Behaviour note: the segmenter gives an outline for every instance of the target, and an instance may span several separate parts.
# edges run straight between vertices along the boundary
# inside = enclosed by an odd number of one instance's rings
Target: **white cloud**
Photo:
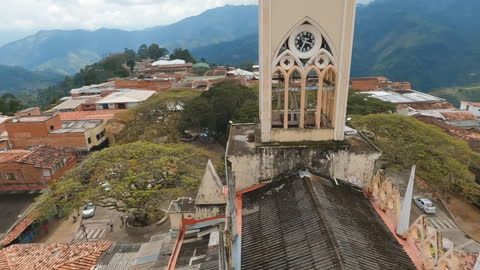
[[[257,4],[259,0],[2,0],[2,5],[5,9],[0,18],[0,44],[7,41],[13,33],[31,33],[39,30],[62,29],[85,29],[94,30],[100,28],[117,28],[130,30],[168,24],[175,22],[189,16],[197,15],[206,10],[229,4],[237,5],[248,4]],[[356,0],[360,3],[368,3],[374,0]]]
[[[88,29],[92,30],[104,27],[110,28],[133,29],[169,24],[189,16],[196,15],[206,10],[228,4],[257,4],[259,0],[2,0],[2,6],[7,8],[8,12],[3,12],[0,18],[0,32],[13,31],[56,29]]]

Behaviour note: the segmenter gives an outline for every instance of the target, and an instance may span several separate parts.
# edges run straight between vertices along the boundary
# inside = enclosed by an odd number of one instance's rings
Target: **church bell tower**
[[[287,142],[343,140],[351,61],[356,1],[350,0],[260,0],[259,6],[260,48],[260,105],[261,139],[263,143],[278,142]]]

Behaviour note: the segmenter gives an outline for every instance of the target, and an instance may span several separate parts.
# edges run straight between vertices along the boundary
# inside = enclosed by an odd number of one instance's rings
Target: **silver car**
[[[428,214],[435,214],[436,212],[436,208],[432,201],[429,199],[421,197],[414,197],[414,203],[423,211]]]
[[[86,204],[82,212],[83,219],[84,218],[88,218],[93,217],[95,213],[96,207],[93,203],[90,203]]]

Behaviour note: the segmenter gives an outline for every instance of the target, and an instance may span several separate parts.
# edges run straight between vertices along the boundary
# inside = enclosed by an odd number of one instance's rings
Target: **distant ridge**
[[[480,11],[480,0],[376,0],[368,5],[358,5],[355,32],[354,50],[352,62],[352,77],[384,75],[395,81],[410,81],[415,89],[426,92],[437,88],[459,85],[468,85],[480,81],[480,20],[476,19]],[[32,36],[0,47],[0,64],[15,65],[37,70],[51,70],[70,74],[110,53],[123,51],[125,47],[137,49],[140,44],[157,43],[170,49],[178,47],[187,48],[198,58],[203,57],[212,63],[236,65],[246,61],[258,62],[258,7],[254,5],[248,6],[227,6],[206,11],[200,15],[187,18],[171,25],[154,27],[140,31],[126,31],[111,29],[102,29],[95,31],[74,30],[70,31],[42,31]]]
[[[178,47],[190,49],[233,40],[241,36],[257,32],[258,23],[257,6],[252,5],[238,6],[226,6],[208,10],[197,16],[190,17],[173,24],[165,26],[154,27],[139,31],[128,31],[113,29],[100,29],[95,31],[77,30],[62,30],[40,31],[36,34],[17,41],[6,44],[0,48],[0,64],[15,66],[21,66],[28,69],[60,72],[64,74],[73,74],[88,64],[94,63],[110,53],[121,52],[126,48],[136,49],[143,43],[147,44],[156,43],[171,50]]]

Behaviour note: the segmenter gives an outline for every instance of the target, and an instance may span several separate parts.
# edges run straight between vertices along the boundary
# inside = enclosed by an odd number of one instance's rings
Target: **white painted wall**
[[[480,106],[476,106],[469,104],[465,102],[461,102],[460,110],[461,109],[466,110],[473,113],[475,116],[480,117]]]

